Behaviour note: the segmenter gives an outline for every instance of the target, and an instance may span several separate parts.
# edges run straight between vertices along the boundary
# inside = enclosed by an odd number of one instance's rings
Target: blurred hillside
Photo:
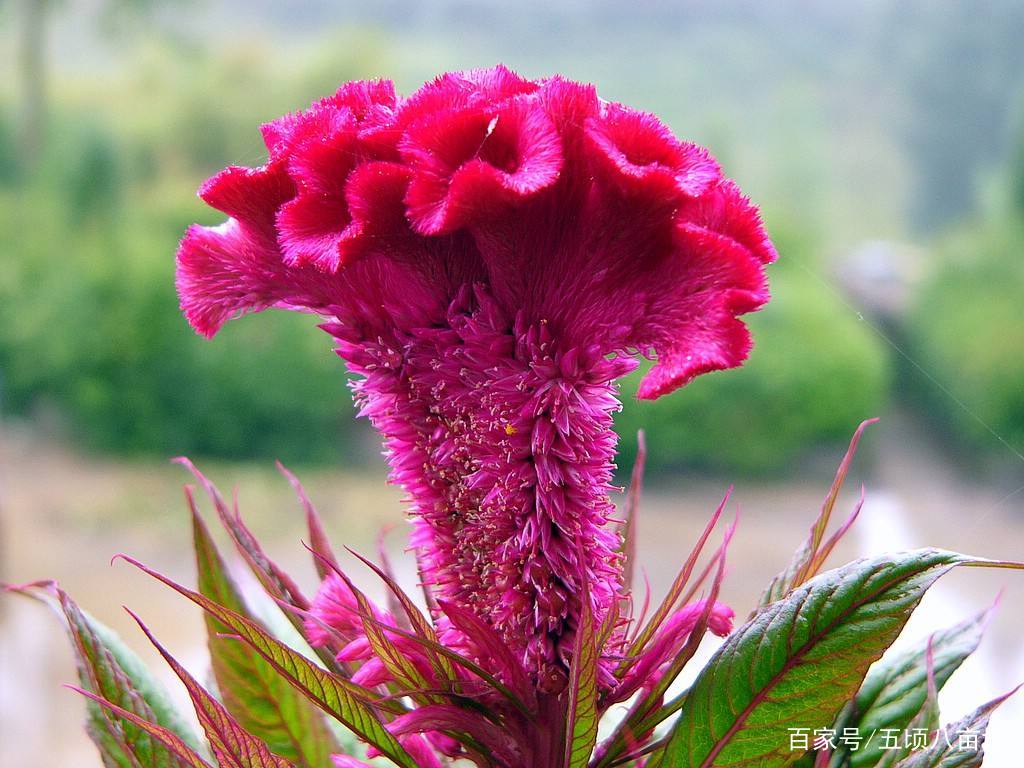
[[[192,195],[202,180],[226,164],[260,164],[264,155],[256,126],[358,77],[392,77],[405,92],[441,71],[503,62],[533,77],[554,72],[595,83],[604,97],[658,112],[682,137],[706,144],[763,208],[783,258],[771,273],[776,300],[750,322],[759,343],[747,368],[701,379],[681,394],[651,405],[628,401],[620,422],[623,435],[647,425],[655,469],[767,473],[787,470],[823,445],[843,441],[856,423],[897,403],[924,415],[958,450],[1013,458],[992,432],[1014,447],[1024,444],[1023,336],[1024,154],[1024,6],[1012,0],[668,3],[578,2],[327,2],[279,3],[268,0],[9,0],[0,3],[0,320],[0,412],[89,447],[117,454],[191,455],[357,464],[378,450],[353,416],[341,365],[310,319],[273,313],[229,325],[214,344],[193,336],[176,310],[172,267],[176,242],[190,222],[218,222]],[[912,244],[926,257],[899,313],[880,317],[839,278],[867,241]]]

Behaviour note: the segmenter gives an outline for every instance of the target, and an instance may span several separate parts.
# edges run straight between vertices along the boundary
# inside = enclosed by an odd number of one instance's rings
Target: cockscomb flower
[[[704,150],[678,140],[652,116],[598,100],[592,88],[558,78],[531,82],[500,68],[444,76],[403,100],[387,82],[352,83],[309,109],[264,126],[269,161],[260,168],[229,168],[202,186],[201,197],[231,216],[220,228],[192,227],[179,251],[178,284],[186,316],[207,336],[241,312],[279,306],[318,314],[353,372],[360,409],[383,434],[394,480],[408,491],[426,612],[398,585],[381,550],[380,566],[360,557],[389,590],[386,606],[371,601],[346,574],[310,499],[286,469],[307,516],[308,546],[321,583],[313,599],[265,553],[234,504],[184,458],[263,593],[275,602],[305,642],[298,648],[252,607],[220,554],[188,487],[199,588],[192,590],[127,556],[120,556],[204,609],[215,694],[202,685],[136,620],[187,690],[202,736],[175,712],[138,659],[51,581],[1,588],[39,598],[60,610],[73,641],[82,694],[90,700],[89,731],[106,765],[270,766],[362,768],[385,763],[408,768],[591,768],[844,763],[857,746],[806,739],[807,734],[856,730],[883,717],[896,730],[938,725],[937,690],[977,643],[989,610],[933,636],[924,648],[881,659],[932,582],[957,565],[1024,569],[1024,565],[930,548],[871,557],[822,573],[825,562],[861,508],[828,535],[832,513],[865,422],[856,434],[806,539],[768,586],[742,626],[732,632],[733,610],[718,601],[734,522],[709,549],[729,495],[712,515],[660,603],[632,597],[637,518],[645,452],[641,435],[622,519],[614,519],[611,499],[617,381],[642,355],[655,360],[638,393],[658,398],[704,372],[741,364],[751,341],[737,317],[767,301],[763,269],[775,256],[756,211]],[[942,730],[952,737],[975,736],[962,759],[980,766],[985,726],[1006,693]],[[858,751],[864,766],[941,764],[952,753],[936,739],[915,754]],[[681,678],[708,632],[728,637],[684,690]],[[894,680],[907,707],[885,707]]]
[[[600,626],[623,598],[619,528],[612,524],[613,415],[619,406],[615,381],[635,368],[638,355],[656,361],[640,384],[639,397],[653,400],[703,373],[740,365],[749,352],[751,338],[738,316],[760,308],[768,298],[763,267],[776,256],[756,210],[704,149],[678,139],[654,116],[600,100],[593,87],[556,77],[531,81],[500,67],[441,76],[405,99],[386,81],[352,83],[306,110],[263,126],[269,159],[261,168],[227,168],[200,188],[201,198],[231,218],[218,228],[191,227],[178,253],[177,283],[185,316],[199,332],[211,337],[230,317],[277,306],[321,315],[340,355],[359,378],[353,389],[361,411],[383,435],[393,480],[407,491],[414,528],[411,539],[442,639],[450,647],[473,652],[473,640],[451,615],[467,613],[490,629],[513,651],[540,692],[556,693],[566,686],[572,644],[585,608]],[[615,658],[605,658],[603,686],[613,686]]]

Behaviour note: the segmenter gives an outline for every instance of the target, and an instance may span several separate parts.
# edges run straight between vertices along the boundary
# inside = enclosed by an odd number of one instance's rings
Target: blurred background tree
[[[49,27],[66,0],[17,0],[19,8],[18,73],[20,104],[19,148],[21,161],[27,173],[32,171],[45,146],[47,138],[50,84],[49,39]],[[128,24],[142,20],[159,6],[173,0],[107,0],[98,6],[93,5],[93,11],[101,25],[111,30],[116,29],[124,30]]]
[[[18,68],[21,103],[21,119],[18,138],[22,161],[29,167],[33,166],[42,148],[46,122],[47,75],[46,62],[46,29],[50,6],[49,0],[20,0],[21,27]]]
[[[1024,20],[1024,5],[1016,0],[953,1],[914,0],[893,4],[891,24],[880,58],[896,75],[895,85],[908,103],[901,122],[903,145],[915,169],[911,215],[914,226],[926,233],[954,223],[977,209],[979,188],[987,175],[998,174],[1013,151],[1020,106],[1018,96],[1024,83],[1024,47],[1020,43]]]

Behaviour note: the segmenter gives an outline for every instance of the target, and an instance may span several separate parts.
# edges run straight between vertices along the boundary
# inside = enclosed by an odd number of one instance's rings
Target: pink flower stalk
[[[177,282],[183,310],[196,330],[211,337],[231,316],[277,306],[319,314],[350,369],[361,376],[354,390],[362,412],[383,435],[393,480],[408,492],[420,571],[446,644],[485,657],[442,606],[469,612],[495,631],[520,660],[540,691],[562,690],[585,595],[599,625],[622,594],[619,530],[612,526],[613,414],[619,407],[616,380],[635,367],[638,354],[657,360],[640,384],[639,397],[656,399],[703,373],[741,365],[752,343],[739,315],[760,308],[768,299],[763,266],[776,258],[757,211],[704,149],[677,139],[655,116],[599,100],[593,87],[555,77],[532,82],[502,68],[444,75],[403,100],[388,81],[354,82],[304,111],[263,126],[270,160],[259,168],[230,167],[203,184],[199,196],[231,218],[218,228],[191,227],[179,249]]]

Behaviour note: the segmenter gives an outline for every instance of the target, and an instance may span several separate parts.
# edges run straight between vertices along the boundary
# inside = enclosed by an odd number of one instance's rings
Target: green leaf
[[[856,693],[870,664],[892,643],[929,586],[947,570],[973,559],[952,552],[925,549],[859,560],[847,566],[823,574],[793,591],[784,599],[765,607],[725,641],[691,687],[663,751],[652,757],[651,768],[667,768],[754,765],[764,768],[788,765],[802,756],[790,748],[791,728],[817,729],[833,723],[842,705]]]
[[[585,768],[595,747],[599,720],[597,706],[598,688],[597,684],[599,648],[589,594],[585,588],[581,596],[581,614],[574,644],[569,676],[565,755],[564,764],[567,768]]]
[[[983,705],[961,720],[942,729],[935,735],[928,748],[914,753],[899,763],[896,768],[977,768],[982,765],[984,754],[983,749],[986,731],[991,714],[1000,704],[1016,692],[1016,688],[1011,691]]]
[[[841,733],[843,728],[857,728],[860,734],[878,733],[885,729],[904,730],[927,701],[926,659],[928,640],[914,647],[881,661],[872,667],[855,698],[844,709],[836,723],[836,730]],[[954,626],[935,633],[931,638],[936,690],[940,690],[953,673],[978,646],[992,612],[990,608]],[[866,737],[855,751],[844,749],[841,743],[830,764],[834,768],[865,768],[876,765],[882,757],[881,742],[873,738],[869,744]]]
[[[940,716],[938,698],[938,688],[936,682],[934,670],[934,656],[930,639],[925,654],[927,674],[927,688],[925,700],[921,707],[906,726],[906,731],[909,737],[905,736],[898,749],[885,750],[875,764],[875,768],[891,768],[911,753],[914,748],[913,737],[918,734],[935,734],[940,725]]]
[[[375,708],[383,708],[386,703],[376,700],[372,692],[338,675],[331,673],[270,635],[256,623],[177,583],[133,559],[121,556],[127,561],[194,602],[220,621],[233,633],[252,648],[306,698],[346,726],[363,739],[378,748],[383,755],[405,768],[417,768],[413,759],[386,728],[377,713]]]
[[[267,556],[256,538],[243,521],[236,505],[229,507],[214,484],[199,471],[187,458],[179,457],[175,461],[188,469],[200,483],[212,502],[218,518],[235,545],[239,553],[268,595],[279,603],[297,610],[285,610],[284,615],[301,635],[303,628],[302,614],[310,608],[309,602],[291,577]],[[343,671],[334,658],[336,651],[328,647],[318,647],[312,649],[324,666],[335,671]]]
[[[90,703],[105,711],[117,716],[123,723],[124,733],[139,731],[150,737],[176,759],[175,764],[188,768],[212,768],[205,760],[175,732],[154,723],[129,710],[119,706],[87,690],[70,686],[74,690],[89,699]],[[149,764],[142,761],[142,755],[138,753],[128,753],[132,756],[126,764],[136,766]],[[104,754],[104,761],[106,765],[107,758]]]
[[[326,579],[331,572],[331,567],[338,568],[338,562],[316,509],[298,478],[279,461],[275,463],[279,471],[293,488],[305,513],[310,540],[308,545],[314,554],[313,563],[320,580]]]
[[[89,691],[145,720],[174,733],[193,749],[198,749],[199,739],[177,714],[171,705],[164,689],[151,675],[136,655],[126,647],[114,632],[81,610],[67,593],[57,587],[56,594],[60,607],[66,618],[74,646],[81,684]],[[167,748],[163,742],[131,721],[117,720],[91,703],[87,730],[100,752],[106,766],[140,766],[158,768],[174,768],[183,764],[180,756]]]
[[[272,752],[304,768],[327,768],[331,765],[330,754],[338,748],[319,711],[287,682],[252,648],[231,637],[229,628],[208,612],[205,617],[212,668],[224,706],[245,730],[267,743]],[[188,492],[188,501],[192,513],[199,592],[211,600],[259,624],[246,605],[239,589],[230,576],[209,532],[199,515],[192,497]]]
[[[185,686],[220,768],[292,768],[292,764],[283,758],[272,753],[266,744],[245,730],[226,708],[204,689],[156,639],[139,618],[132,614],[139,626]]]

